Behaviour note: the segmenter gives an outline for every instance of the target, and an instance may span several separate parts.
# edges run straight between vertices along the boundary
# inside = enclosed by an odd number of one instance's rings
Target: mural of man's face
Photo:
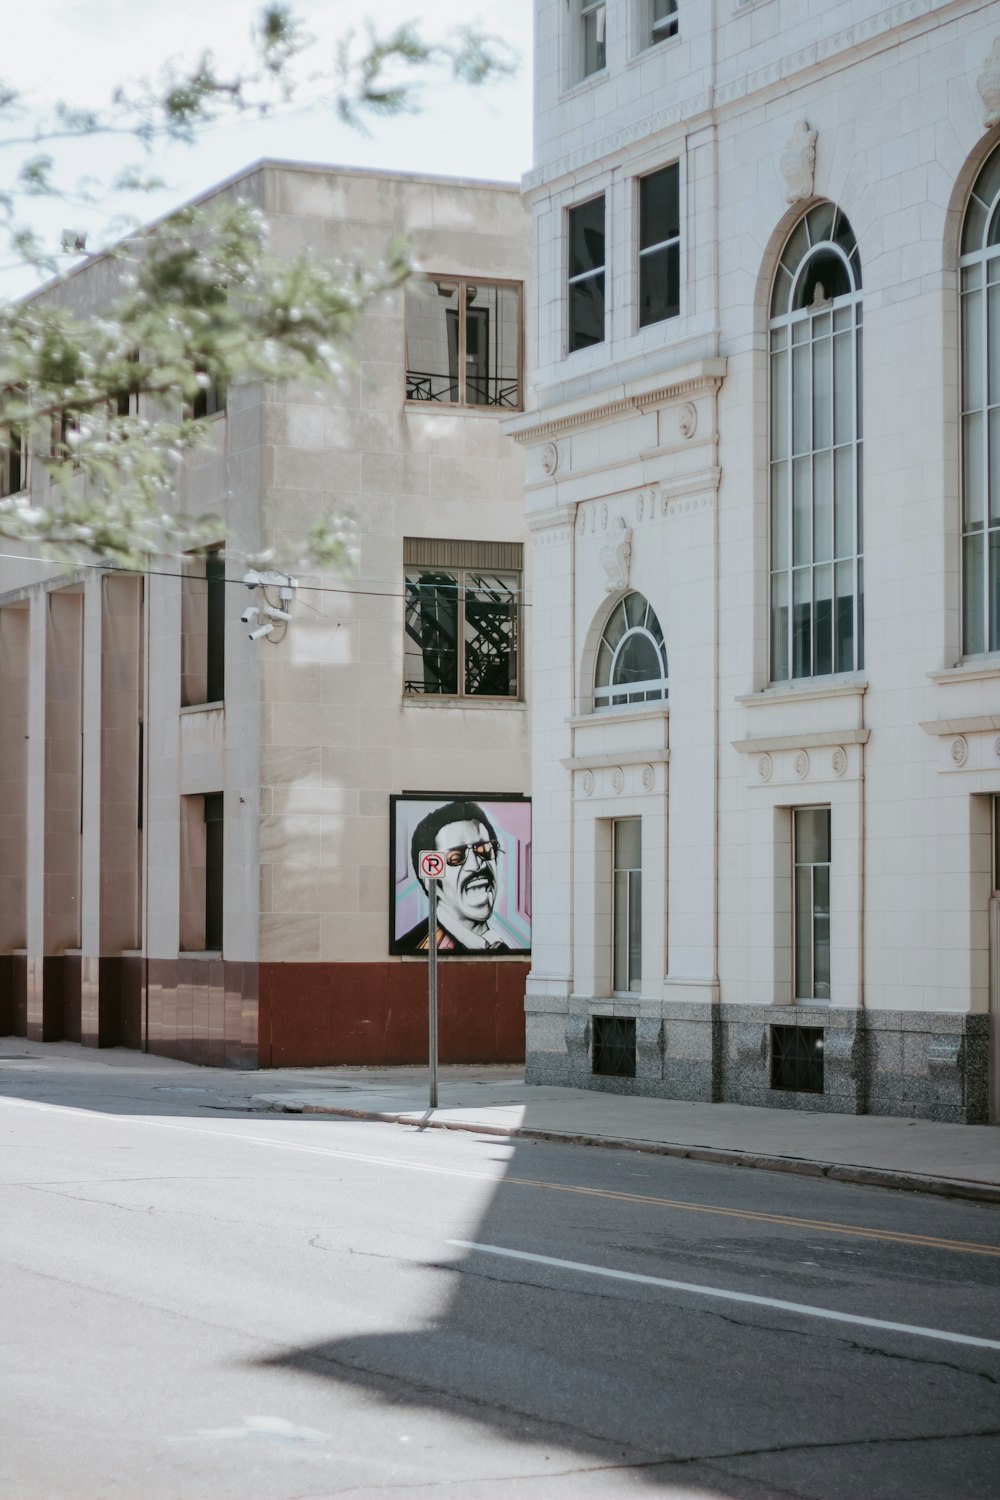
[[[496,850],[490,832],[478,821],[466,820],[443,825],[436,837],[436,847],[445,857],[445,873],[439,884],[438,911],[447,926],[448,913],[454,913],[457,919],[467,924],[486,924],[491,917],[497,894]]]

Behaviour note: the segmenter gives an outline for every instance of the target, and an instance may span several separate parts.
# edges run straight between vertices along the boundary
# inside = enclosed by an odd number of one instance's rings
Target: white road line
[[[919,1326],[843,1313],[827,1309],[725,1289],[618,1270],[485,1244],[448,1239],[447,1244],[455,1247],[565,1270],[635,1283],[783,1311],[820,1319],[886,1331],[898,1332],[973,1347],[1000,1350],[1000,1341],[987,1339]]]

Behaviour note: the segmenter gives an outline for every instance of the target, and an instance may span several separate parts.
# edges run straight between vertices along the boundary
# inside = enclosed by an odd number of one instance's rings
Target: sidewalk
[[[409,1068],[377,1071],[318,1070],[314,1087],[275,1088],[253,1095],[257,1102],[285,1112],[317,1113],[398,1123],[412,1127],[453,1129],[643,1151],[752,1168],[792,1172],[1000,1204],[1000,1131],[996,1127],[952,1125],[914,1119],[860,1116],[653,1099],[568,1088],[526,1086],[519,1072],[505,1069],[441,1068],[437,1110],[429,1110],[427,1071]],[[278,1082],[278,1074],[256,1074],[256,1079]]]

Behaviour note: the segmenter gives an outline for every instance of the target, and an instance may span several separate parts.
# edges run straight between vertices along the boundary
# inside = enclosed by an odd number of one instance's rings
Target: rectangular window
[[[222,702],[225,694],[225,556],[222,549],[214,549],[203,556],[186,558],[182,589],[181,626],[181,704],[185,706]]]
[[[677,316],[679,312],[680,250],[679,206],[679,166],[675,164],[639,179],[639,324],[644,326]]]
[[[793,818],[795,984],[795,999],[828,1001],[830,997],[830,909],[831,819],[830,808],[795,808]]]
[[[195,420],[212,416],[225,412],[227,401],[227,389],[223,383],[215,381],[209,381],[198,390],[189,409],[189,416]]]
[[[404,542],[405,599],[404,694],[456,697],[515,698],[519,696],[519,647],[523,562],[523,544],[407,538]]]
[[[568,295],[568,350],[572,352],[602,342],[605,337],[605,200],[603,194],[568,211],[569,258]]]
[[[678,17],[678,0],[648,0],[648,22],[645,45],[647,48],[677,35],[679,22]]]
[[[204,795],[205,856],[205,949],[210,950],[221,950],[223,946],[223,862],[224,800],[221,792]]]
[[[27,487],[27,450],[22,433],[17,428],[10,428],[7,433],[0,451],[0,498],[17,494]]]
[[[223,946],[224,814],[224,796],[222,791],[181,797],[181,875],[179,948],[183,951],[221,951]]]
[[[405,286],[406,332],[406,400],[445,403],[481,408],[520,409],[521,403],[521,289],[519,284],[501,284],[459,277],[413,277]]]
[[[581,0],[581,77],[585,78],[606,68],[606,0]]]
[[[132,351],[125,356],[122,385],[109,400],[109,414],[113,417],[125,417],[138,415],[139,403],[138,391],[134,387],[133,375],[138,373],[131,368],[138,365],[139,356],[137,351]]]
[[[640,991],[642,972],[642,873],[641,820],[637,818],[615,820],[613,826],[613,988],[617,993]]]

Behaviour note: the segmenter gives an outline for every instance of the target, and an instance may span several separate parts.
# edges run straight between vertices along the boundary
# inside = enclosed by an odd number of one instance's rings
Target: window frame
[[[832,930],[830,899],[832,880],[832,808],[828,803],[793,807],[792,812],[791,846],[792,868],[792,993],[794,1003],[827,1004],[831,1003],[831,976]],[[803,813],[826,813],[826,860],[799,860],[799,818]],[[817,870],[826,870],[826,932],[825,949],[826,957],[825,994],[817,994],[817,956],[820,950],[816,932],[817,904]],[[800,953],[802,949],[802,928],[807,918],[810,960],[810,983],[806,986],[800,971]],[[802,909],[799,897],[799,871],[809,871],[810,900],[807,912]],[[808,989],[809,993],[800,993],[800,989]]]
[[[471,541],[460,542],[429,538],[404,538],[403,557],[403,627],[402,700],[404,704],[434,702],[453,707],[483,704],[494,706],[524,702],[523,643],[524,619],[524,544]],[[408,678],[409,642],[412,638],[409,628],[410,610],[410,571],[433,571],[454,575],[457,580],[454,598],[456,624],[455,643],[457,691],[453,692],[427,691]],[[515,583],[511,590],[513,627],[508,669],[514,691],[504,694],[469,692],[468,687],[465,627],[469,575],[491,576],[514,575]],[[508,547],[516,550],[520,565],[514,566],[513,561],[499,566],[485,555],[489,547]],[[482,549],[481,561],[472,561],[476,548]]]
[[[595,649],[592,685],[592,704],[594,713],[609,713],[618,709],[644,707],[657,703],[669,704],[669,661],[662,627],[650,601],[639,590],[631,589],[618,600],[605,619]],[[615,667],[628,641],[637,638],[647,639],[661,660],[662,672],[658,678],[649,678],[629,684],[614,684]],[[642,623],[628,624],[628,601],[631,597],[641,600],[644,606]],[[626,628],[613,644],[605,638],[620,610],[625,610]],[[611,655],[607,684],[598,684],[597,677],[601,662],[601,645],[606,645]],[[660,634],[659,640],[647,624],[651,616]],[[608,701],[598,701],[600,697],[606,697]]]
[[[30,491],[29,459],[29,446],[23,429],[12,425],[9,430],[9,442],[0,449],[0,498],[6,499]],[[13,483],[16,468],[17,485]]]
[[[995,148],[982,164],[970,191],[963,216],[959,262],[959,448],[960,512],[959,516],[961,657],[967,661],[1000,655],[1000,381],[991,371],[991,347],[1000,337],[990,326],[990,303],[1000,303],[1000,237],[991,245],[991,227],[1000,217],[1000,148]],[[979,357],[975,377],[980,389],[977,402],[968,404],[971,369],[968,310],[976,298],[981,305],[976,327]],[[979,522],[969,520],[973,463],[979,474]],[[978,424],[979,438],[973,443],[968,436]],[[978,218],[981,227],[969,249]],[[990,195],[988,200],[980,193],[985,183]],[[991,556],[996,564],[991,586]],[[992,428],[999,442],[991,445]],[[998,497],[992,504],[991,489]]]
[[[225,703],[226,567],[224,543],[184,555],[181,582],[181,710],[218,707]],[[192,669],[195,643],[202,633],[193,628],[199,614],[203,614],[204,624],[203,673],[200,646],[197,671]],[[204,697],[194,696],[200,676],[204,679]],[[204,608],[197,607],[196,599],[203,590]]]
[[[679,35],[679,0],[663,0],[668,5],[672,4],[673,10],[658,20],[655,15],[656,0],[640,0],[643,10],[641,35],[646,39],[641,43],[641,51],[645,52],[668,41],[676,40]],[[663,34],[657,35],[658,29]]]
[[[630,996],[642,993],[642,949],[643,927],[642,880],[642,817],[637,815],[611,819],[611,866],[612,880],[611,903],[611,986],[613,995]],[[625,823],[638,825],[639,851],[637,864],[624,864],[619,861],[620,830]],[[625,934],[620,932],[619,897],[619,875],[627,877],[624,882]],[[623,987],[617,983],[622,976],[626,981]],[[633,910],[637,914],[637,922],[633,924]],[[637,938],[633,943],[633,930]]]
[[[566,330],[565,353],[567,357],[597,347],[608,342],[608,310],[607,287],[608,256],[607,215],[607,193],[602,191],[566,207],[564,229],[566,288]],[[604,227],[604,261],[600,267],[594,267],[573,276],[572,271],[573,215],[598,201],[602,204]],[[601,337],[588,343],[574,345],[572,341],[573,321],[571,313],[573,288],[585,281],[600,277],[602,303],[603,327]]]
[[[635,331],[640,332],[646,328],[652,328],[681,316],[682,268],[682,243],[681,176],[679,159],[634,178],[634,208],[637,249],[635,267]],[[643,183],[671,172],[676,173],[677,213],[678,234],[649,245],[643,245]],[[643,260],[662,252],[676,249],[677,309],[661,318],[643,320],[642,296],[643,282]]]
[[[574,81],[578,83],[600,76],[607,72],[607,31],[608,9],[607,0],[579,0],[576,18],[577,26],[576,53],[576,65],[574,71]],[[586,35],[587,23],[590,17],[603,18],[604,37],[603,42],[604,55],[602,63],[588,70],[587,65],[587,39]],[[595,35],[595,47],[602,45]],[[600,30],[600,20],[597,20],[597,30]]]
[[[850,223],[837,205],[822,200],[805,213],[787,236],[772,287],[768,333],[768,679],[772,684],[826,680],[864,669],[864,623],[862,283],[859,248]],[[849,282],[849,290],[804,306],[804,297],[819,260],[834,255]],[[818,347],[829,342],[828,436],[819,442],[814,380]],[[815,538],[817,475],[824,473],[829,552],[818,556]],[[838,405],[837,340],[849,342],[849,380]],[[802,663],[803,634],[796,624],[796,608],[807,609],[809,661]],[[797,393],[796,360],[806,369],[807,399]],[[850,598],[850,620],[840,612],[840,600]],[[829,618],[820,629],[822,603],[829,604]],[[849,436],[838,430],[838,421],[848,421]],[[840,593],[841,580],[849,576],[849,592]],[[845,660],[843,640],[849,639],[850,660]],[[799,598],[805,580],[809,599]],[[800,402],[806,411],[800,425]],[[850,544],[839,551],[844,536]]]
[[[524,390],[524,282],[509,278],[464,274],[460,275],[428,272],[411,278],[403,292],[404,314],[404,401],[407,409],[428,409],[452,412],[458,410],[505,416],[523,410]],[[516,399],[512,404],[499,400],[485,403],[467,401],[467,363],[461,359],[461,352],[467,345],[468,309],[466,290],[469,286],[495,288],[514,291],[517,297],[517,324]],[[431,396],[419,397],[411,395],[411,375],[422,375],[426,372],[410,372],[408,350],[410,313],[408,285],[415,282],[455,283],[458,299],[457,358],[456,363],[459,394],[455,401],[441,401]]]

